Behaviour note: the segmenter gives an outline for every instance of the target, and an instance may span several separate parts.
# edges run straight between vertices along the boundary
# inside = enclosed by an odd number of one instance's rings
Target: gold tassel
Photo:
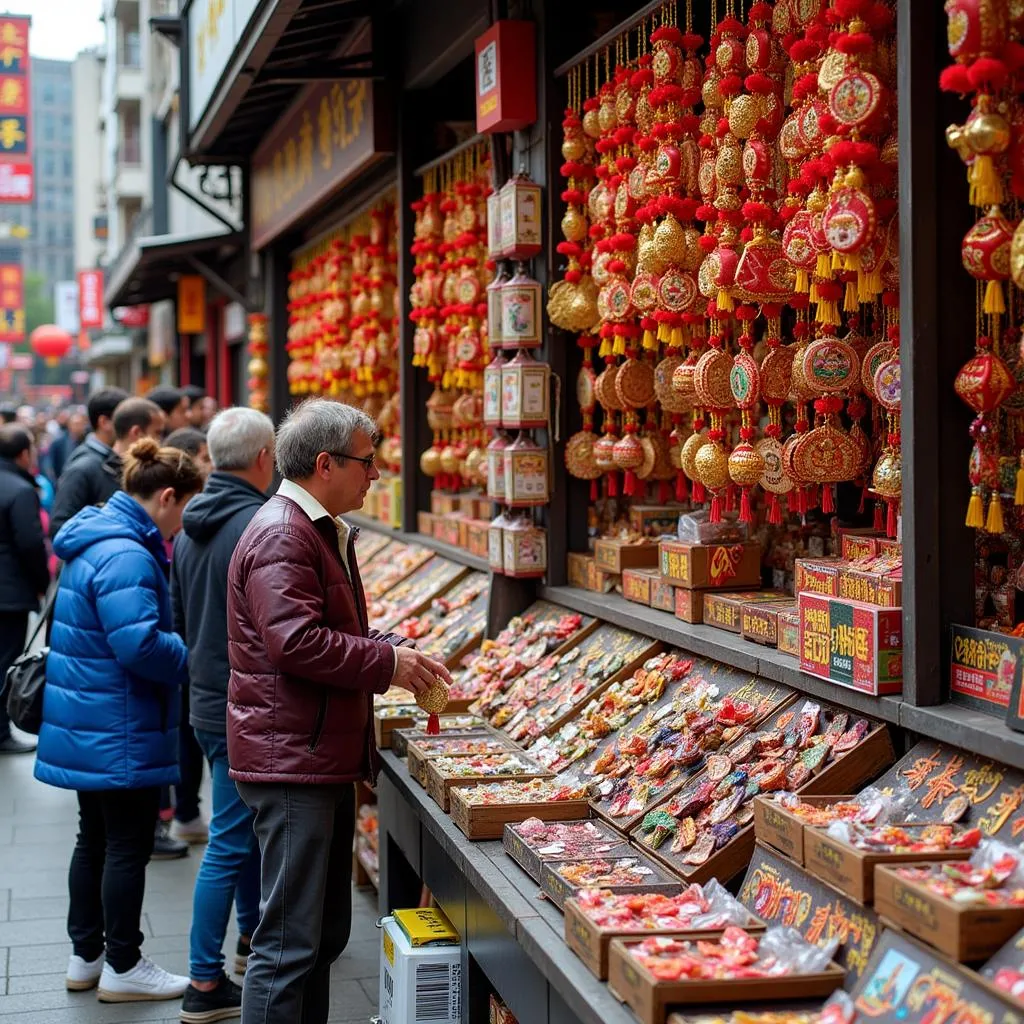
[[[683,345],[683,329],[679,326],[674,326],[670,332],[669,346],[674,349],[681,348]]]
[[[797,269],[795,280],[795,288],[796,292],[804,294],[808,293],[810,285],[809,277],[807,271],[803,269]]]
[[[1004,532],[1004,523],[1002,509],[1001,499],[998,491],[993,491],[990,501],[985,529],[991,534],[1000,535]]]
[[[645,328],[642,341],[642,347],[646,350],[654,350],[657,348],[658,342],[653,331]]]
[[[833,250],[832,252],[830,261],[831,269],[834,272],[843,270],[845,261],[843,256],[838,250]]]
[[[861,257],[859,252],[853,252],[846,255],[844,262],[846,271],[859,271],[861,264]]]
[[[983,304],[983,309],[986,314],[1001,314],[1006,312],[1005,300],[1002,287],[999,281],[995,280],[989,280],[986,287]]]
[[[857,288],[855,282],[851,280],[847,282],[845,291],[844,302],[844,311],[848,313],[853,313],[857,312],[859,308]]]
[[[815,276],[824,280],[830,280],[832,275],[831,261],[828,252],[822,252],[817,254],[815,272]]]
[[[1015,506],[1024,506],[1024,460],[1022,460],[1022,465],[1018,468],[1016,476],[1016,485],[1014,502]]]
[[[984,527],[984,509],[980,487],[973,487],[965,521],[966,526],[979,529]]]
[[[720,288],[717,295],[716,304],[719,311],[732,312],[735,308],[732,296],[728,290],[724,288]]]
[[[970,188],[970,195],[969,200],[972,205],[985,207],[1003,203],[1004,199],[1002,184],[991,155],[979,155],[974,158],[969,168],[968,177]]]
[[[446,369],[444,372],[442,379],[442,390],[447,390],[451,388],[452,384],[452,375],[451,371]]]
[[[841,321],[839,314],[837,303],[831,300],[823,300],[818,303],[816,311],[815,322],[827,325],[839,325]]]
[[[818,303],[820,300],[819,288],[816,280],[811,282],[809,292],[809,299],[811,303]]]
[[[612,351],[611,341],[606,337],[602,337],[598,352],[599,357],[603,359],[610,355]]]
[[[625,354],[625,337],[621,334],[615,334],[612,349],[612,354],[615,356],[621,356]]]
[[[657,340],[660,342],[664,342],[668,340],[669,336],[669,325],[663,321],[658,323],[657,336]]]

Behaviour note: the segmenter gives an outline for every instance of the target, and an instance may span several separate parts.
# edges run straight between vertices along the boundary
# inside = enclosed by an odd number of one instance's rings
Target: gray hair
[[[280,476],[290,480],[303,480],[315,473],[317,455],[324,452],[339,454],[349,453],[355,432],[362,431],[376,444],[379,429],[373,419],[359,408],[323,398],[306,400],[289,412],[279,427],[277,434],[276,463]]]
[[[263,449],[273,452],[274,444],[274,428],[272,420],[262,412],[244,407],[232,407],[224,410],[214,417],[209,426],[206,437],[209,454],[214,470],[229,471],[245,470],[252,467]]]

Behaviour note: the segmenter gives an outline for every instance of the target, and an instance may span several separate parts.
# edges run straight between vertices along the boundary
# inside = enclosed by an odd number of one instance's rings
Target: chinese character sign
[[[103,307],[103,272],[99,270],[87,270],[78,272],[79,312],[79,317],[81,329],[85,330],[101,328],[104,322]]]
[[[25,319],[23,270],[21,264],[0,264],[0,342],[17,344],[25,341]]]
[[[30,115],[30,62],[28,50],[30,19],[22,17],[2,16],[0,20],[0,202],[27,203],[33,200],[33,175]]]
[[[205,329],[206,300],[204,278],[198,275],[181,275],[178,280],[177,309],[177,329],[180,334],[201,334]]]

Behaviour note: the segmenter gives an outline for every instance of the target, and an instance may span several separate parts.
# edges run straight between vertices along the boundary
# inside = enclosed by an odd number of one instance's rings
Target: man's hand
[[[437,661],[410,647],[400,646],[394,648],[396,656],[396,669],[391,684],[403,688],[414,694],[425,693],[433,684],[437,675],[451,686],[452,680],[449,672],[443,663]]]

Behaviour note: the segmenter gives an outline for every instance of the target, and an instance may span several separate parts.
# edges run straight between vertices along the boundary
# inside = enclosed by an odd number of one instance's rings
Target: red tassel
[[[607,491],[608,497],[614,498],[618,496],[618,484],[616,472],[608,472],[608,482]]]
[[[704,486],[701,481],[698,480],[693,482],[692,491],[692,499],[694,503],[703,504],[706,500],[706,492]]]
[[[874,506],[873,525],[873,529],[878,532],[881,532],[884,528],[885,524],[883,519],[882,504],[880,501],[876,501]]]
[[[439,718],[436,713],[431,713],[428,717],[426,732],[427,736],[435,736],[440,734]]]
[[[750,499],[749,488],[743,488],[741,492],[739,520],[748,524],[754,522]]]
[[[890,501],[886,503],[888,507],[887,513],[886,532],[888,537],[894,539],[897,534],[897,524],[896,501]]]
[[[768,522],[773,525],[779,525],[782,521],[781,507],[778,495],[772,492],[768,501],[767,518]]]
[[[590,485],[590,502],[596,502],[599,498],[599,492],[598,481],[596,478],[591,480]]]
[[[638,490],[638,479],[633,469],[628,469],[625,474],[623,490],[625,495],[632,496],[636,494]]]
[[[722,515],[721,500],[721,496],[716,492],[712,499],[709,520],[712,524],[721,522]]]
[[[809,511],[819,506],[819,488],[817,484],[812,484],[807,489],[807,495],[805,511]]]
[[[826,485],[822,487],[821,509],[824,514],[828,515],[834,513],[835,509],[834,504],[833,491],[831,486]]]
[[[681,502],[686,500],[688,496],[687,479],[682,469],[677,469],[676,473],[675,488],[675,495],[677,500]]]

